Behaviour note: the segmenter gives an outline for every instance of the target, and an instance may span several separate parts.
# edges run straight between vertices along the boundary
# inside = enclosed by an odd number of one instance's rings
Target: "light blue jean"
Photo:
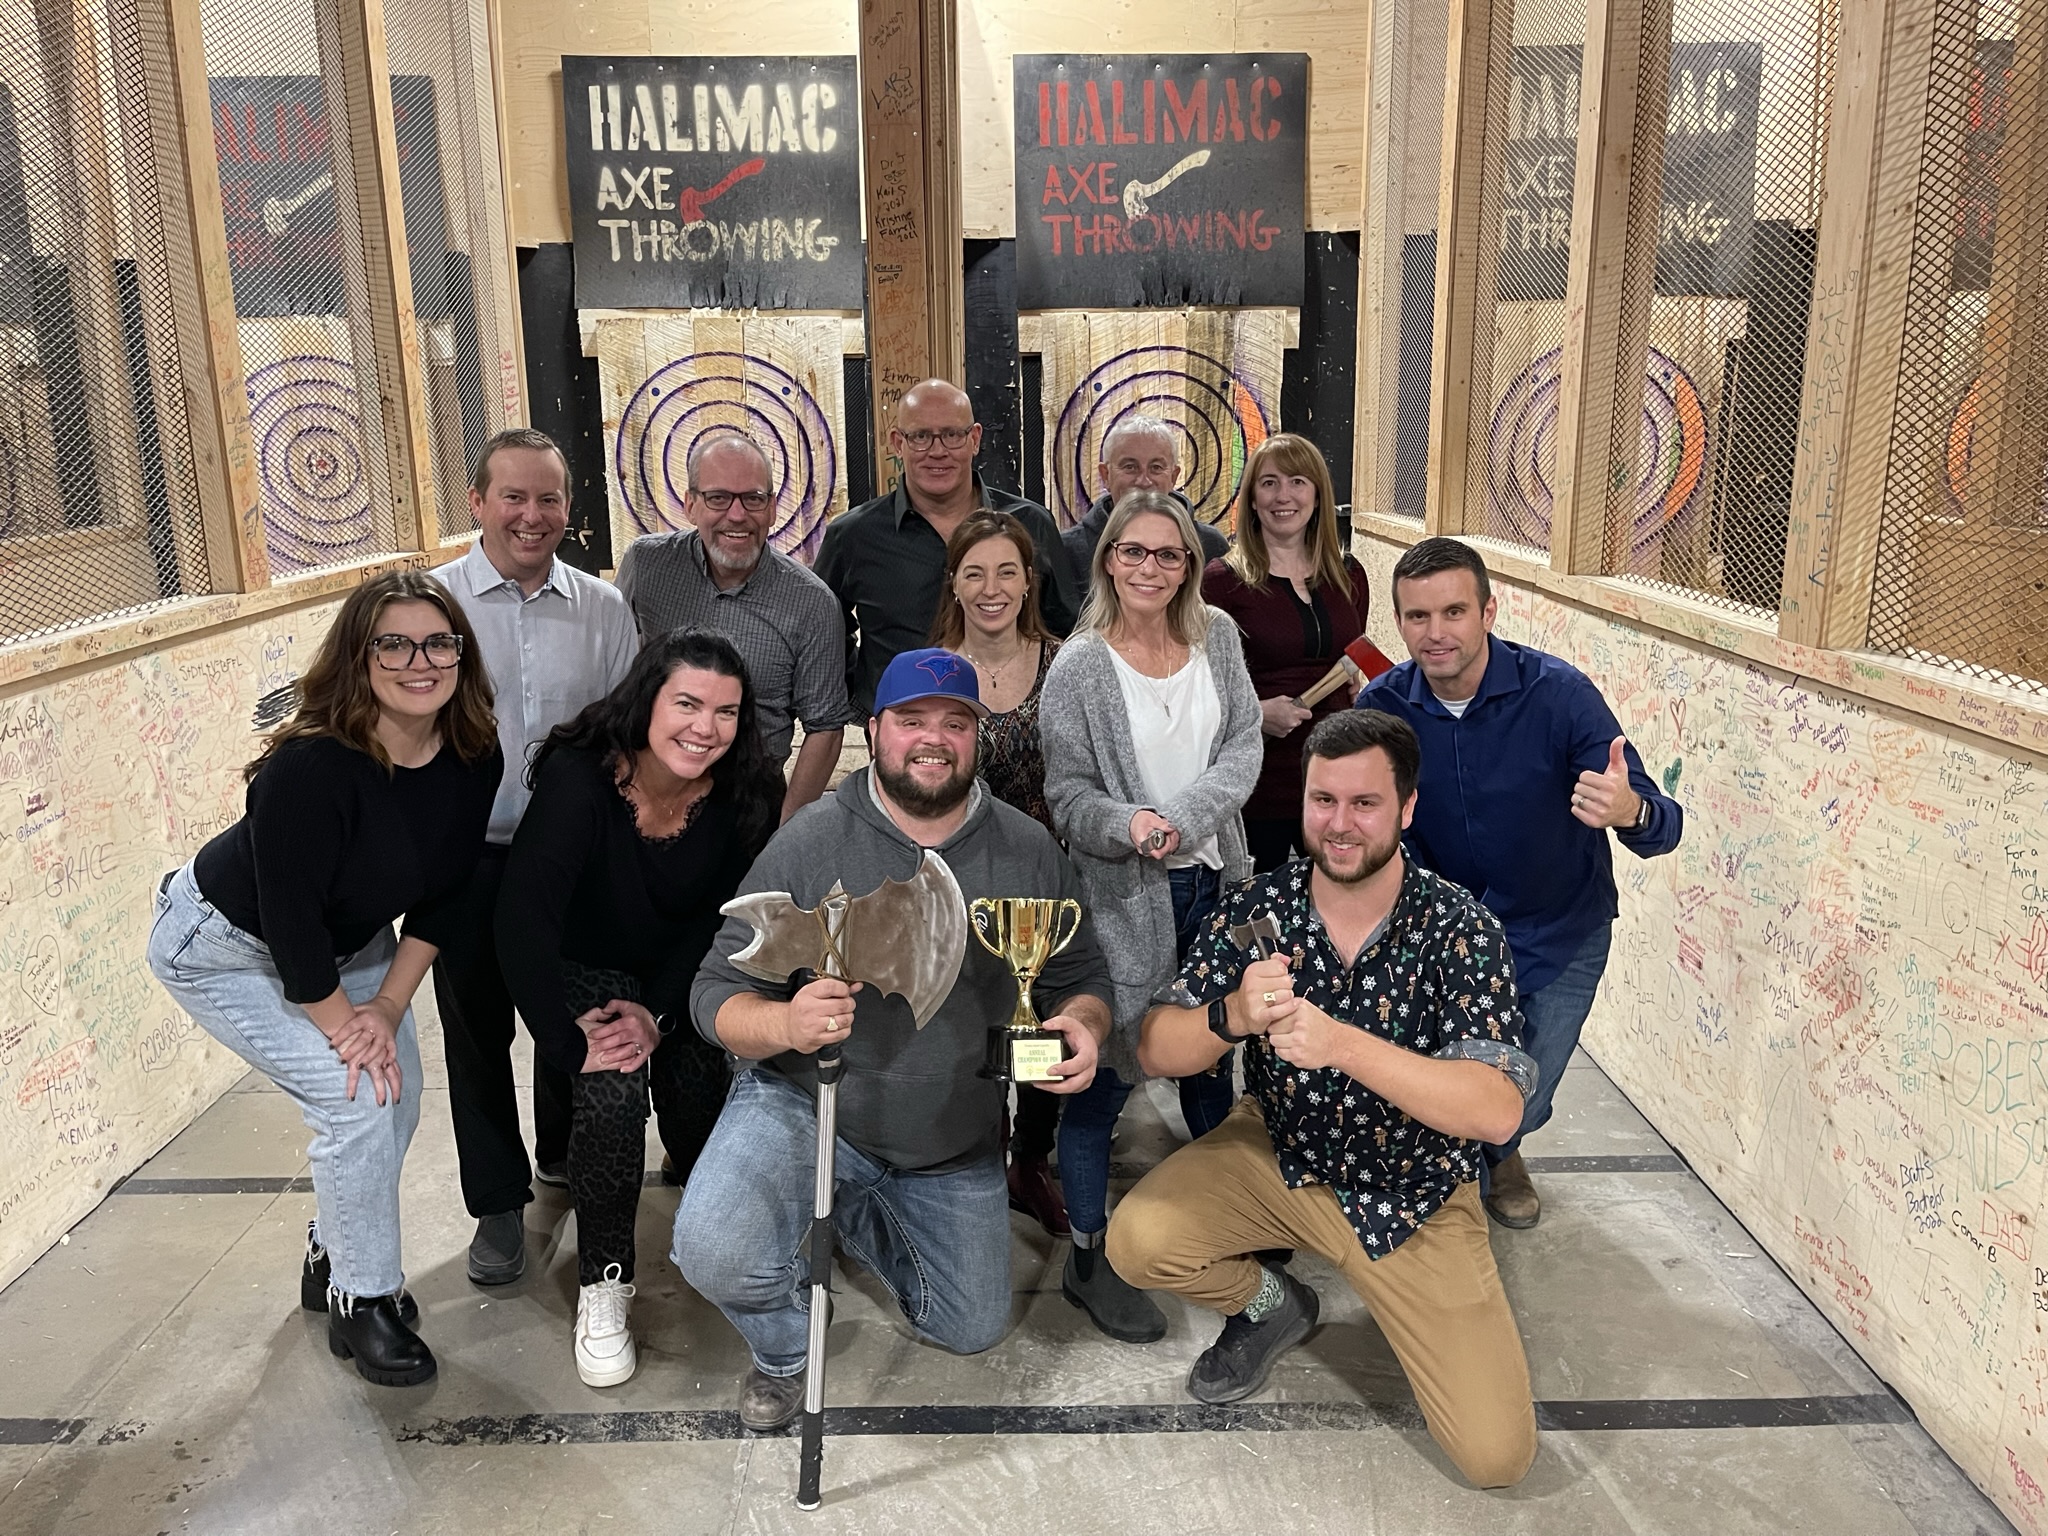
[[[1526,1102],[1523,1120],[1517,1133],[1507,1144],[1485,1148],[1485,1162],[1490,1168],[1517,1152],[1522,1140],[1551,1119],[1554,1094],[1576,1048],[1610,954],[1612,922],[1602,924],[1590,934],[1561,973],[1535,992],[1523,993],[1517,1000],[1523,1016],[1522,1049],[1535,1060],[1540,1074],[1536,1088]]]
[[[801,1249],[812,1219],[817,1129],[814,1105],[804,1090],[758,1067],[739,1073],[708,1144],[695,1164],[676,1217],[671,1257],[693,1288],[720,1308],[749,1345],[755,1366],[769,1376],[790,1376],[805,1368],[809,1319]],[[999,1154],[941,1173],[904,1172],[879,1163],[842,1138],[836,1142],[834,1213],[840,1249],[884,1283],[918,1336],[958,1354],[990,1349],[1008,1330],[1011,1304],[1010,1239],[1005,1171]]]
[[[159,892],[147,963],[172,997],[205,1030],[292,1097],[313,1134],[308,1150],[317,1205],[316,1239],[330,1254],[332,1289],[359,1298],[392,1295],[403,1287],[398,1187],[403,1161],[418,1122],[422,1072],[413,1014],[407,1009],[395,1039],[403,1088],[397,1102],[379,1106],[370,1079],[363,1075],[353,1101],[346,1096],[347,1069],[302,1007],[287,1001],[267,945],[230,922],[202,897],[188,864]],[[358,1003],[376,994],[396,951],[396,937],[388,927],[364,948],[338,960],[342,989]]]

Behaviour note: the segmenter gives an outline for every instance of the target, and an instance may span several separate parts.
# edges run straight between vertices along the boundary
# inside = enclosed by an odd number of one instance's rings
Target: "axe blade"
[[[908,881],[886,881],[872,892],[850,898],[837,881],[815,908],[803,909],[787,891],[759,892],[736,898],[720,908],[723,915],[742,918],[755,929],[754,938],[731,958],[737,970],[760,979],[782,983],[799,970],[836,974],[905,999],[920,1030],[931,1020],[953,988],[966,951],[967,915],[959,886],[942,857],[925,849],[918,869]],[[840,915],[835,931],[827,935],[826,908]]]
[[[1231,925],[1231,938],[1241,949],[1257,951],[1262,958],[1271,958],[1280,951],[1280,938],[1277,922],[1270,913],[1259,913],[1245,923]]]

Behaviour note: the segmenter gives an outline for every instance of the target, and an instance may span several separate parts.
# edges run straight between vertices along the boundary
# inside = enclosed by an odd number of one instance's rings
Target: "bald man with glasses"
[[[875,684],[894,656],[925,644],[942,595],[947,542],[969,513],[984,508],[1011,513],[1024,524],[1035,545],[1033,588],[1045,625],[1062,638],[1071,630],[1080,602],[1052,514],[1034,502],[987,485],[973,469],[982,436],[967,394],[944,380],[930,379],[905,392],[898,406],[889,441],[904,470],[897,488],[836,519],[828,528],[815,571],[835,593],[856,643],[850,652],[849,689],[855,709],[870,714]]]

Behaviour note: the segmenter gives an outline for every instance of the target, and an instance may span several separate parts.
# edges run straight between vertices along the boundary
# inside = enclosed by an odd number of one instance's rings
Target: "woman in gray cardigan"
[[[1220,885],[1252,874],[1240,813],[1264,762],[1261,714],[1234,621],[1200,598],[1201,546],[1185,506],[1158,492],[1133,491],[1115,506],[1095,550],[1089,597],[1076,629],[1047,672],[1039,709],[1052,819],[1079,871],[1090,912],[1112,976],[1114,1027],[1093,1086],[1067,1101],[1059,1136],[1060,1168],[1074,1244],[1063,1278],[1063,1293],[1110,1335],[1132,1343],[1163,1337],[1166,1320],[1152,1301],[1116,1276],[1103,1253],[1111,1131],[1139,1073],[1135,1053],[1140,1024],[1157,990],[1173,978],[1188,941],[1216,908]],[[1182,1105],[1192,1133],[1200,1137],[1227,1114],[1233,1095],[1228,1055],[1217,1072],[1182,1081]]]

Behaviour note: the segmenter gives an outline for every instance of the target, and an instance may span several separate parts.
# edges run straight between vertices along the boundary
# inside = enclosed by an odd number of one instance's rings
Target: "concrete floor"
[[[559,1191],[527,1209],[531,1264],[523,1281],[492,1293],[471,1286],[431,995],[422,993],[426,1111],[406,1172],[406,1255],[441,1374],[423,1390],[371,1388],[326,1351],[323,1322],[296,1307],[299,1248],[310,1211],[302,1125],[286,1098],[253,1075],[158,1155],[0,1298],[0,1532],[269,1533],[917,1531],[1476,1533],[1779,1532],[1941,1536],[2011,1529],[1595,1066],[1580,1057],[1559,1096],[1558,1118],[1527,1146],[1547,1207],[1540,1228],[1493,1238],[1522,1327],[1545,1431],[1534,1471],[1513,1491],[1468,1490],[1429,1441],[1392,1354],[1358,1302],[1318,1260],[1295,1261],[1322,1296],[1324,1324],[1253,1403],[1216,1411],[1190,1404],[1181,1382],[1219,1323],[1164,1297],[1171,1331],[1157,1346],[1123,1347],[1099,1335],[1057,1293],[1065,1245],[1013,1217],[1017,1326],[996,1350],[967,1360],[913,1343],[869,1278],[849,1276],[832,1331],[831,1401],[843,1411],[827,1447],[824,1509],[794,1510],[795,1440],[741,1436],[731,1413],[746,1356],[736,1335],[664,1259],[676,1192],[654,1186],[642,1200],[636,1379],[603,1393],[580,1385],[571,1359],[575,1221]],[[1158,1092],[1133,1098],[1116,1154],[1126,1180],[1172,1149],[1179,1115]]]

